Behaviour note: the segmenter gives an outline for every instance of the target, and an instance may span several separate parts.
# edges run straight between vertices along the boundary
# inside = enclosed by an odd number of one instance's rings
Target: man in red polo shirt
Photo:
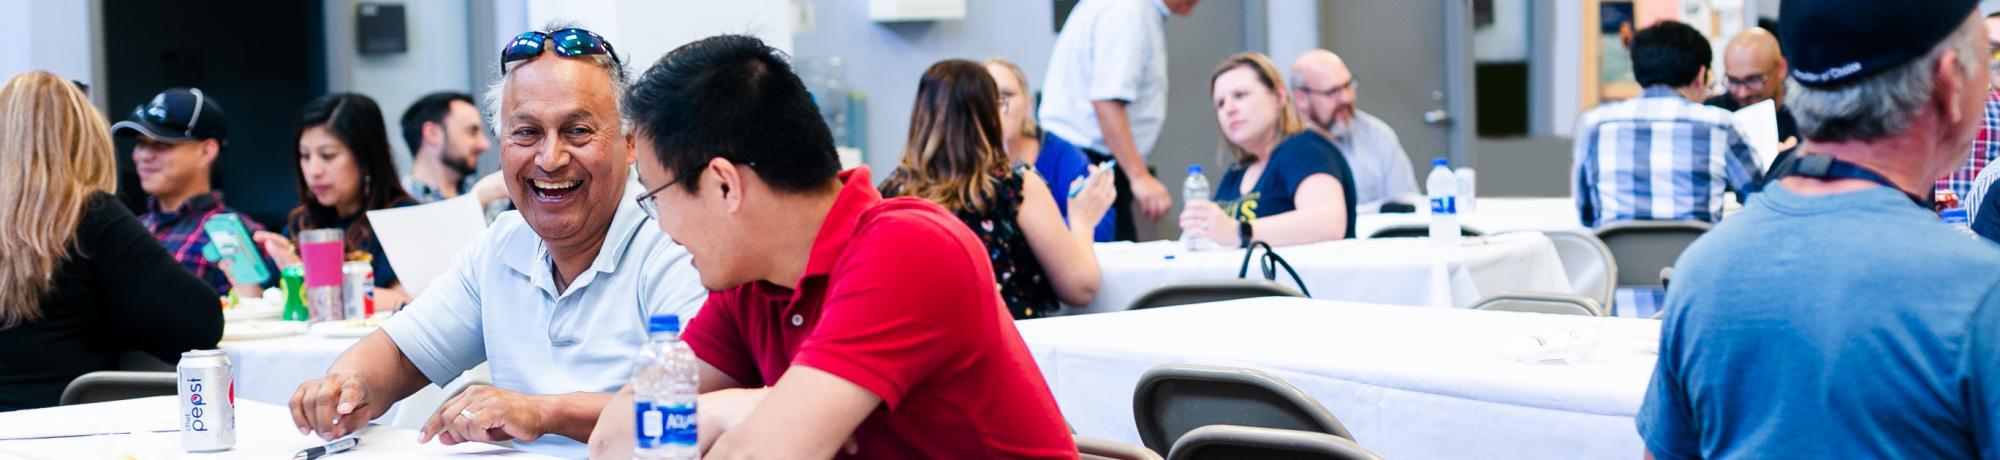
[[[704,363],[698,403],[701,446],[709,457],[824,458],[840,453],[864,458],[1074,458],[1078,452],[1047,386],[999,299],[982,244],[948,211],[918,199],[882,199],[864,167],[840,173],[829,133],[804,87],[779,52],[748,36],[717,36],[684,46],[663,57],[635,83],[625,99],[625,115],[635,126],[639,178],[648,192],[639,198],[667,232],[692,253],[703,284],[714,292],[682,336]],[[591,440],[593,456],[623,456],[631,453],[633,414],[628,391],[608,405]]]

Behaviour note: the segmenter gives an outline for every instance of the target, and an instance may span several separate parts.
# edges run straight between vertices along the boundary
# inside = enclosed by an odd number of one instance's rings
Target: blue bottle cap
[[[650,317],[648,325],[648,334],[655,334],[665,332],[678,334],[681,330],[681,323],[677,314],[663,314]]]
[[[1445,157],[1435,157],[1432,161],[1433,167],[1448,167],[1448,159]]]
[[[1190,164],[1187,169],[1187,173],[1191,175],[1196,175],[1203,174],[1203,168],[1201,164],[1195,163],[1197,164]]]

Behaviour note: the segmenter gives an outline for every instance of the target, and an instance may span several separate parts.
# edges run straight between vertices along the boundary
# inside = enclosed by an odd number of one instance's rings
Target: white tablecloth
[[[1477,199],[1476,211],[1462,212],[1460,225],[1489,235],[1514,231],[1584,230],[1573,200],[1569,198],[1516,198],[1495,197]],[[1365,239],[1378,230],[1398,225],[1428,226],[1428,207],[1421,207],[1418,213],[1361,214],[1356,217],[1356,236]]]
[[[114,417],[128,420],[140,432],[40,439],[0,441],[0,458],[61,459],[131,458],[138,459],[206,458],[219,459],[287,459],[304,449],[325,444],[319,437],[298,433],[285,406],[237,398],[236,446],[229,451],[200,454],[181,453],[177,428],[178,399],[171,396],[156,397],[23,411],[0,414],[0,427],[15,426],[40,420]],[[418,444],[419,432],[382,425],[371,425],[360,433],[360,445],[333,458],[341,460],[424,458],[553,458],[479,443],[445,446],[440,443]]]
[[[303,335],[255,340],[225,341],[218,346],[229,354],[236,369],[236,390],[239,398],[282,406],[288,404],[294,391],[305,381],[322,377],[337,358],[360,339],[352,338],[330,338],[310,333]],[[396,405],[375,420],[379,423],[395,423],[405,428],[421,427],[421,419],[448,398],[437,385],[428,385]],[[459,378],[484,378],[490,382],[490,375],[483,364]],[[403,407],[420,407],[426,414],[410,416],[398,421]]]
[[[1570,292],[1570,287],[1554,246],[1541,234],[1516,234],[1483,238],[1467,238],[1462,246],[1449,251],[1432,246],[1428,240],[1416,238],[1342,241],[1278,248],[1277,252],[1295,269],[1314,298],[1388,304],[1447,307],[1471,307],[1484,298],[1511,291]],[[1102,273],[1100,287],[1091,305],[1061,309],[1057,314],[1068,315],[1123,311],[1139,296],[1159,286],[1191,281],[1236,278],[1244,256],[1242,249],[1188,252],[1176,241],[1158,241],[1141,243],[1102,243],[1095,245]],[[1290,286],[1293,280],[1280,269],[1279,282]],[[1249,277],[1261,276],[1254,260]]]
[[[1391,459],[1466,459],[1639,458],[1643,450],[1633,422],[1654,365],[1660,322],[1653,320],[1400,307],[1289,298],[1266,298],[1096,315],[1028,320],[1017,324],[1066,418],[1081,435],[1140,444],[1133,417],[1132,394],[1143,372],[1162,364],[1199,364],[1246,367],[1267,371],[1302,388],[1333,413],[1363,445]],[[1598,331],[1599,340],[1581,364],[1518,362],[1507,353],[1534,334],[1571,330]]]

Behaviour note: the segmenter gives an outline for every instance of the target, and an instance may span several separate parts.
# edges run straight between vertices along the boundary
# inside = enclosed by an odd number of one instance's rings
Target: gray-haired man
[[[1989,81],[1985,67],[1990,51],[1971,0],[1788,0],[1781,5],[1780,37],[1792,69],[1788,101],[1806,141],[1795,159],[1774,169],[1776,180],[1689,248],[1679,259],[1667,297],[1659,359],[1636,425],[1651,454],[1660,458],[2000,458],[2000,330],[2000,249],[1945,225],[1928,207],[1933,180],[1963,162],[1979,126]]]

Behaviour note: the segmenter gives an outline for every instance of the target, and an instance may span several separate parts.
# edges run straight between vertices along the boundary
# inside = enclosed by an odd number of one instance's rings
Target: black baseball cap
[[[1854,81],[1924,56],[1959,27],[1979,5],[1979,0],[1787,0],[1780,4],[1779,22],[1782,52],[1790,63],[1792,79],[1807,87],[1831,87]]]
[[[219,103],[208,97],[199,88],[172,88],[158,94],[150,102],[136,107],[125,121],[118,122],[112,126],[114,133],[120,135],[141,134],[160,141],[175,142],[215,139],[222,143],[226,143],[227,130],[224,112]]]

